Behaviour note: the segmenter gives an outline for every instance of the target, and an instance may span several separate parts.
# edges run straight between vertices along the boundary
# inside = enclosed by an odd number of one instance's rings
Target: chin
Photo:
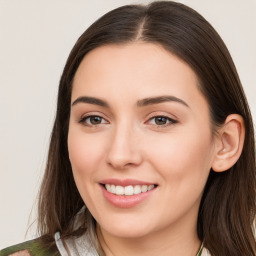
[[[129,227],[125,228],[122,229],[120,228],[115,228],[110,230],[106,230],[107,232],[113,236],[121,238],[130,238],[130,239],[134,238],[138,238],[146,236],[148,233],[149,235],[149,231],[145,230],[142,226],[142,228],[138,228],[134,229],[134,227]]]
[[[150,220],[146,221],[144,217],[144,221],[139,220],[135,218],[136,219],[129,218],[125,218],[121,220],[118,220],[112,221],[101,223],[99,223],[99,226],[106,232],[112,235],[113,236],[123,238],[137,238],[142,237],[152,232],[153,230],[152,222]],[[111,223],[111,226],[108,224]]]

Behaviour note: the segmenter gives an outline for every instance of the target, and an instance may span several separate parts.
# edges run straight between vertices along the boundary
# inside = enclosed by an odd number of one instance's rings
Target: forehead
[[[176,76],[171,78],[179,79],[179,73],[191,79],[191,82],[197,80],[196,75],[193,71],[187,64],[170,52],[166,50],[159,44],[140,42],[132,42],[134,43],[120,44],[112,44],[103,46],[96,48],[88,53],[81,62],[75,75],[75,82],[78,77],[85,77],[85,75],[89,75],[89,77],[94,77],[94,79],[100,79],[99,72],[101,73],[105,72],[104,75],[114,76],[118,72],[123,72],[127,75],[130,74],[134,75],[130,78],[137,77],[143,79],[149,78],[158,74],[160,75],[171,71],[175,72]]]
[[[81,95],[109,97],[111,96],[122,97],[134,96],[136,99],[161,95],[170,94],[188,101],[197,96],[204,98],[198,88],[198,80],[194,71],[182,60],[166,50],[161,46],[153,43],[137,42],[126,44],[117,45],[115,44],[98,47],[87,54],[82,61],[74,77],[73,84],[72,99]]]

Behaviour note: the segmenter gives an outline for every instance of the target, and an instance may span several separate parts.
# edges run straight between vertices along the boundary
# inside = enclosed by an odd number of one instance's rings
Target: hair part
[[[100,46],[111,44],[122,44],[140,41],[158,44],[187,63],[197,75],[199,82],[199,89],[208,101],[213,129],[222,125],[229,114],[236,113],[243,117],[246,131],[244,147],[240,158],[230,170],[222,173],[217,173],[211,170],[203,195],[198,216],[198,236],[213,256],[225,255],[245,255],[252,256],[256,254],[255,241],[252,227],[255,216],[255,138],[251,115],[246,98],[233,61],[222,39],[208,22],[194,10],[182,4],[168,1],[158,1],[145,6],[141,5],[129,5],[118,8],[104,15],[89,27],[80,37],[73,48],[68,58],[60,80],[56,116],[52,132],[46,169],[40,192],[38,209],[39,217],[39,234],[53,238],[55,232],[60,231],[63,239],[75,235],[80,235],[90,229],[96,243],[95,225],[88,209],[86,209],[86,216],[79,229],[73,230],[74,217],[84,204],[75,184],[69,159],[67,141],[73,78],[84,56],[90,51]],[[100,254],[104,255],[98,243],[97,247]]]

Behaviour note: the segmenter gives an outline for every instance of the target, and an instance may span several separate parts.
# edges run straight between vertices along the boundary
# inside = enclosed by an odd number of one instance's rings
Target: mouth
[[[146,200],[153,194],[157,191],[158,185],[151,182],[142,181],[131,179],[119,180],[121,179],[114,179],[110,178],[112,179],[107,179],[99,181],[99,184],[103,193],[104,198],[111,204],[119,208],[130,208],[135,206]]]
[[[106,190],[110,193],[116,195],[122,196],[123,195],[127,196],[138,195],[142,193],[145,193],[149,191],[154,189],[157,185],[153,184],[147,185],[146,184],[140,185],[129,185],[125,186],[110,184],[101,184],[104,188]]]

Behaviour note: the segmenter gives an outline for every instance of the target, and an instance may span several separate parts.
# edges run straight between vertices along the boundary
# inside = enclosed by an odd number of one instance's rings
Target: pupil
[[[94,124],[100,124],[101,122],[101,117],[95,116],[94,116],[90,118],[91,123]]]
[[[166,124],[167,119],[164,117],[157,117],[156,119],[156,123],[157,125],[161,125]]]

